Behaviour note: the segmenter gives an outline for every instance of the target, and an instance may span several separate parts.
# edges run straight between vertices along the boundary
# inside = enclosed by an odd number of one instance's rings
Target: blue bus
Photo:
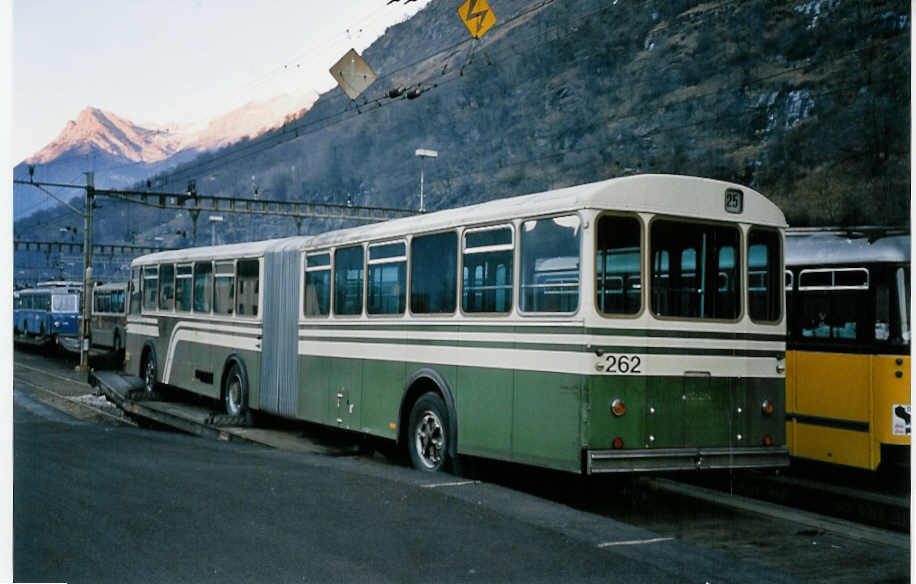
[[[14,300],[13,334],[15,340],[42,345],[50,344],[61,345],[65,340],[73,342],[77,339],[79,332],[79,320],[81,305],[81,291],[77,284],[63,282],[59,283],[41,283],[36,288],[20,290]]]

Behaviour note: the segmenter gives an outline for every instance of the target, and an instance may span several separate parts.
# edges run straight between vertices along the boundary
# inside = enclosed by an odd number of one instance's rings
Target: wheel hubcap
[[[227,409],[231,414],[236,415],[240,412],[241,406],[241,382],[238,376],[233,376],[227,388]]]
[[[155,380],[155,368],[152,362],[150,361],[146,364],[144,380],[145,382],[145,388],[147,392],[152,392],[154,388]]]
[[[444,442],[443,427],[440,419],[433,411],[425,411],[422,416],[416,428],[415,435],[415,447],[421,461],[427,468],[434,468],[440,463],[442,456],[442,450]]]

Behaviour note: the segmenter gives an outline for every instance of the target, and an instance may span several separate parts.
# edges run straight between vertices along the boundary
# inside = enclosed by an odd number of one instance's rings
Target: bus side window
[[[158,294],[158,266],[147,266],[143,268],[143,311],[151,311],[156,310]]]
[[[215,270],[213,310],[215,314],[232,314],[234,305],[235,275],[235,267],[233,262],[217,262],[215,266]]]
[[[160,293],[159,308],[165,310],[172,310],[174,299],[174,265],[170,264],[165,264],[160,266],[159,279]]]
[[[111,293],[111,311],[117,314],[123,314],[125,306],[124,303],[124,290],[118,290]]]
[[[367,313],[372,314],[403,314],[406,306],[406,246],[402,241],[393,243],[369,246],[367,305]]]
[[[363,297],[363,279],[364,267],[362,246],[352,246],[336,250],[334,254],[334,305],[333,309],[335,315],[358,315],[362,313]]]
[[[309,254],[306,256],[305,279],[303,306],[303,310],[306,317],[328,316],[330,311],[331,276],[330,253]]]
[[[468,313],[509,313],[512,308],[514,246],[512,229],[506,227],[501,228],[469,231],[464,234],[462,303],[462,309]]]
[[[240,260],[237,264],[238,294],[237,295],[237,314],[244,316],[257,316],[258,312],[258,296],[259,262],[256,258],[252,260]]]
[[[522,224],[520,247],[520,307],[523,312],[576,312],[579,303],[580,237],[580,220],[575,214],[559,217],[527,221]]]
[[[175,310],[190,313],[192,300],[192,265],[176,265],[175,292]]]
[[[195,312],[209,313],[211,307],[213,288],[213,270],[212,263],[208,261],[206,262],[198,262],[194,264],[193,287],[193,308]]]
[[[134,268],[131,273],[130,290],[130,314],[140,314],[141,294],[141,285],[140,268]]]
[[[455,312],[457,303],[457,232],[446,232],[414,238],[411,242],[410,295],[410,308],[412,313],[423,314],[451,314]]]

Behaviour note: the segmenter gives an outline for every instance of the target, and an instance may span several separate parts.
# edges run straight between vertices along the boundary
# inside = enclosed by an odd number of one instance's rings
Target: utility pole
[[[93,276],[92,271],[92,248],[93,210],[95,193],[94,184],[94,172],[86,172],[85,210],[84,215],[84,275],[83,298],[83,316],[80,328],[79,342],[80,348],[80,371],[84,372],[88,371],[88,361],[91,329]]]

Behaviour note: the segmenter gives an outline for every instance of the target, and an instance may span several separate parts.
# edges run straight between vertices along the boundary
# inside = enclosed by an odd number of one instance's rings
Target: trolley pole
[[[88,371],[88,362],[90,338],[90,328],[92,312],[92,243],[93,221],[93,210],[95,193],[94,184],[94,172],[86,172],[86,186],[84,224],[84,272],[82,321],[79,330],[80,360],[79,370],[83,372]]]

